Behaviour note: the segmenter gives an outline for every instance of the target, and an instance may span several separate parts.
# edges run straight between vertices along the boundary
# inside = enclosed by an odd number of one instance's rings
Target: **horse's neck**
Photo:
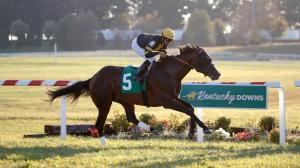
[[[192,68],[188,65],[187,65],[184,63],[174,59],[177,63],[178,67],[178,70],[176,74],[178,80],[179,78],[180,82],[190,71]],[[180,59],[181,59],[186,62],[190,64],[190,61],[192,61],[190,57],[191,56],[185,55],[178,55],[180,56],[175,56]]]
[[[191,67],[178,60],[174,59],[176,58],[171,58],[168,64],[166,66],[168,67],[166,67],[170,74],[174,77],[176,81],[180,82],[189,72],[191,69]],[[187,55],[180,55],[178,56],[173,56],[186,61],[184,62],[189,62],[188,57]]]

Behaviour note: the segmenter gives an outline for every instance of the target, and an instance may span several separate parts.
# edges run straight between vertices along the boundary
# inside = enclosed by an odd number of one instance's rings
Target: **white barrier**
[[[68,86],[76,82],[75,80],[0,80],[0,86]],[[61,115],[60,119],[61,127],[60,135],[62,139],[65,139],[67,134],[66,131],[66,112],[67,108],[66,103],[66,98],[64,95],[61,100]]]
[[[285,118],[285,95],[283,87],[280,82],[201,82],[195,83],[183,83],[183,85],[197,85],[202,86],[200,85],[213,86],[261,86],[265,86],[268,88],[277,88],[279,96],[279,109],[280,129],[280,144],[285,144],[286,142],[286,137]],[[197,126],[197,138],[198,142],[203,142],[203,132],[201,128]],[[206,107],[201,106],[203,107],[196,107],[197,114],[199,119],[202,120],[202,115],[203,109]],[[209,108],[214,108],[214,106],[210,106]],[[238,108],[242,108],[244,107],[240,107]]]

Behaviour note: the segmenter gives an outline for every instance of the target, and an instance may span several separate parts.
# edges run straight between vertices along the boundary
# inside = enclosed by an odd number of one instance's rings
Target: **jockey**
[[[139,35],[133,40],[132,45],[132,49],[140,56],[145,60],[141,66],[139,68],[137,76],[134,80],[140,80],[145,73],[150,69],[152,64],[156,61],[156,56],[160,54],[160,57],[165,58],[167,55],[166,50],[169,43],[174,40],[175,36],[173,30],[169,28],[164,28],[166,29],[163,29],[160,35],[143,33]]]

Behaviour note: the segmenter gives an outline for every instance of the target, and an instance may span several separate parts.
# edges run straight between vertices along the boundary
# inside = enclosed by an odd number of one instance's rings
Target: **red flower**
[[[95,137],[99,137],[99,134],[97,128],[89,128],[90,134],[90,136]]]

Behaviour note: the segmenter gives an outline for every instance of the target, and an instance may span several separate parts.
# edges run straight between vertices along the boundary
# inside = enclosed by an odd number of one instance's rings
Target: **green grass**
[[[24,140],[23,135],[33,133],[42,133],[44,124],[59,124],[59,101],[55,101],[52,105],[46,101],[47,97],[44,93],[47,87],[0,87],[0,167],[175,167],[225,167],[296,167],[300,165],[299,155],[300,151],[300,146],[291,144],[283,146],[270,144],[266,142],[244,143],[225,142],[219,143],[213,142],[207,142],[203,144],[180,140],[160,140],[156,139],[139,141],[135,140],[115,140],[109,139],[107,146],[101,147],[98,139],[69,136],[64,142],[58,137],[50,137],[39,139],[28,138]],[[143,61],[138,57],[129,56],[119,57],[106,57],[60,57],[57,64],[53,64],[53,58],[49,57],[0,57],[0,79],[67,79],[83,80],[88,78],[105,65],[119,65],[124,66],[129,64],[138,65]],[[285,87],[286,97],[286,113],[287,127],[290,129],[300,125],[300,105],[300,89],[293,86],[295,80],[300,79],[300,61],[237,62],[215,61],[222,74],[220,81],[281,81]],[[225,116],[232,119],[232,126],[244,126],[248,120],[257,120],[266,115],[278,117],[278,97],[276,89],[269,89],[269,110],[250,110],[204,109],[204,120],[214,121],[217,117]],[[68,124],[93,124],[97,116],[97,111],[89,97],[81,97],[77,104],[68,105]],[[185,115],[162,108],[149,108],[138,106],[136,110],[138,116],[143,113],[148,113],[156,115],[158,119],[168,119],[171,113],[178,115],[185,119]],[[208,81],[210,80],[192,70],[183,81]],[[113,104],[109,118],[115,111],[124,112],[119,104]]]
[[[224,50],[236,52],[241,52],[254,53],[252,54],[259,53],[274,53],[281,54],[279,53],[286,54],[294,54],[299,55],[300,53],[300,43],[274,43],[273,45],[269,44],[254,46],[243,46],[232,48],[225,48]]]

